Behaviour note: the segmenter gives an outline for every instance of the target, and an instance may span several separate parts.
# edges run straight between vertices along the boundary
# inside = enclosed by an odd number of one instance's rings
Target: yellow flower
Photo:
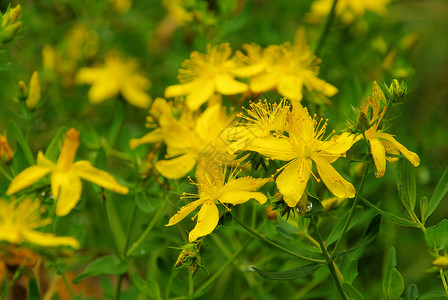
[[[363,113],[367,118],[371,127],[364,132],[364,135],[370,146],[376,169],[375,175],[378,179],[384,175],[386,168],[386,160],[393,162],[397,161],[398,157],[387,157],[386,153],[397,155],[400,153],[404,155],[414,166],[418,166],[420,162],[418,155],[410,151],[396,140],[393,135],[383,132],[378,129],[380,123],[388,108],[385,107],[381,109],[381,102],[386,103],[385,97],[377,83],[374,81],[372,93],[372,99],[368,99],[361,106],[360,114]]]
[[[51,185],[52,193],[56,202],[56,214],[59,216],[67,215],[75,206],[79,200],[82,190],[81,178],[99,185],[105,188],[118,193],[124,194],[128,194],[128,188],[119,184],[111,175],[104,171],[97,169],[88,161],[83,161],[73,162],[79,145],[78,136],[79,138],[79,132],[72,128],[68,132],[56,164],[45,157],[44,154],[40,151],[37,158],[37,165],[29,167],[16,176],[11,183],[7,191],[7,195],[11,195],[31,185],[51,172]]]
[[[381,15],[385,14],[387,11],[386,5],[391,1],[389,0],[361,0],[363,1],[355,0],[341,0],[337,2],[336,11],[336,15],[340,16],[343,22],[346,24],[352,23],[356,18],[360,18],[364,15],[366,11],[371,11]],[[323,20],[327,16],[330,11],[333,1],[334,0],[318,0],[312,3],[311,9],[311,13],[306,17],[313,22]]]
[[[286,119],[289,112],[290,108],[285,99],[281,99],[280,103],[268,103],[266,100],[255,103],[250,103],[250,110],[243,108],[246,112],[247,116],[242,113],[237,116],[246,121],[243,123],[238,122],[236,127],[231,127],[224,130],[223,135],[227,140],[233,141],[228,147],[228,153],[234,153],[242,149],[247,148],[253,139],[267,137],[273,132],[283,133],[285,129]]]
[[[122,14],[126,14],[129,10],[132,4],[132,0],[109,0],[109,1],[116,11]]]
[[[255,93],[260,93],[275,89],[283,96],[294,102],[303,100],[303,87],[310,91],[316,91],[322,93],[327,96],[333,96],[338,90],[332,85],[317,77],[318,76],[320,59],[318,58],[309,50],[307,45],[292,45],[288,42],[281,45],[272,45],[268,47],[261,53],[261,49],[253,45],[245,46],[248,53],[247,61],[248,65],[244,68],[238,69],[236,73],[240,76],[247,77],[251,76],[250,85],[250,90]]]
[[[192,52],[189,59],[185,60],[182,65],[183,69],[180,69],[178,78],[181,84],[169,86],[165,91],[165,98],[174,97],[186,95],[186,103],[190,109],[194,111],[200,108],[201,105],[209,100],[215,92],[225,95],[232,95],[242,93],[248,90],[248,85],[235,80],[234,70],[239,66],[234,58],[229,59],[232,51],[228,43],[224,43],[217,46],[207,45],[207,54],[202,54],[196,51]]]
[[[57,237],[52,234],[40,232],[34,229],[47,225],[51,223],[51,219],[42,219],[40,210],[41,208],[40,204],[37,200],[33,201],[28,198],[19,203],[11,202],[12,203],[0,199],[0,241],[6,241],[13,244],[20,244],[26,242],[46,247],[61,246],[69,246],[73,248],[79,248],[79,244],[77,240],[71,237]]]
[[[222,105],[216,104],[209,107],[200,115],[196,117],[190,112],[184,111],[180,120],[175,118],[170,114],[164,114],[160,119],[160,126],[164,140],[167,146],[167,159],[158,161],[155,166],[158,171],[165,177],[170,178],[179,178],[184,176],[193,169],[197,162],[202,157],[207,157],[212,161],[220,162],[231,161],[233,157],[226,153],[226,143],[224,139],[220,137],[222,130],[230,123],[230,119],[223,109]]]
[[[93,84],[88,95],[89,99],[93,104],[97,104],[120,93],[121,93],[125,100],[131,104],[138,107],[147,108],[151,101],[151,97],[144,91],[150,87],[150,81],[137,72],[137,62],[133,59],[124,59],[114,52],[105,57],[104,66],[92,68],[81,68],[76,77],[76,81],[81,84]]]
[[[276,182],[278,189],[282,194],[287,205],[293,208],[298,203],[304,192],[309,179],[311,175],[320,181],[312,171],[313,162],[316,164],[318,173],[326,186],[334,195],[340,198],[351,198],[355,196],[355,189],[352,184],[345,180],[330,164],[345,154],[357,140],[356,136],[345,133],[338,136],[334,136],[330,139],[322,140],[326,128],[327,120],[322,124],[322,119],[318,122],[309,115],[308,111],[299,104],[293,106],[293,110],[288,119],[288,136],[280,135],[257,139],[253,140],[247,150],[256,151],[270,158],[286,161],[289,161],[285,166],[277,171],[282,173],[277,177]]]
[[[183,25],[191,21],[192,21],[194,16],[192,12],[187,11],[184,7],[187,1],[185,0],[163,0],[163,4],[168,11],[168,15],[179,24]]]
[[[193,242],[199,237],[207,235],[211,233],[217,225],[219,220],[219,212],[216,203],[221,203],[227,208],[224,203],[235,205],[244,203],[252,198],[262,204],[266,202],[267,198],[264,194],[255,191],[266,183],[272,179],[268,178],[256,178],[248,177],[236,178],[239,172],[233,170],[227,176],[226,169],[215,165],[204,168],[201,163],[196,172],[197,183],[193,183],[198,187],[198,194],[188,194],[184,193],[185,197],[181,198],[200,198],[184,206],[171,218],[166,226],[170,226],[174,225],[183,219],[199,206],[201,207],[197,215],[197,222],[195,227],[189,234],[189,242]],[[227,182],[224,180],[228,177]]]

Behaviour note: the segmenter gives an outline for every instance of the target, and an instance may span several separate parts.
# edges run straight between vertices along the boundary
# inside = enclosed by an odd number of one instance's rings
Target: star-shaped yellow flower
[[[216,46],[207,45],[207,53],[203,54],[196,51],[192,52],[189,59],[185,60],[182,65],[183,69],[180,69],[178,78],[181,84],[169,86],[165,91],[166,98],[186,95],[186,103],[191,110],[195,111],[199,109],[201,105],[208,101],[216,92],[223,95],[232,95],[242,93],[248,90],[247,84],[236,81],[234,72],[238,66],[237,62],[234,58],[230,58],[232,50],[227,42]]]
[[[238,57],[247,63],[246,67],[239,68],[235,71],[239,76],[246,77],[251,77],[250,82],[250,90],[255,93],[260,93],[275,89],[283,96],[294,102],[302,101],[304,87],[309,91],[316,91],[327,96],[332,96],[338,92],[337,88],[321,79],[318,78],[320,60],[308,49],[308,45],[304,44],[295,44],[285,43],[281,45],[272,45],[263,50],[255,45],[245,45],[248,55],[246,59],[241,58],[241,53]]]
[[[386,156],[386,152],[397,156],[400,153],[404,155],[414,166],[418,166],[420,162],[419,156],[415,153],[410,151],[396,140],[393,135],[383,132],[378,129],[380,123],[387,110],[386,107],[381,108],[381,101],[386,102],[384,95],[376,82],[373,83],[372,99],[368,98],[362,105],[360,111],[368,120],[371,127],[364,132],[364,135],[370,145],[371,153],[373,157],[376,169],[375,175],[378,179],[384,175],[386,168],[386,160],[393,162],[397,161],[398,157],[390,157]]]
[[[18,203],[14,202],[10,202],[0,199],[0,241],[6,241],[13,244],[20,244],[26,242],[46,247],[61,246],[69,246],[73,248],[79,248],[79,242],[75,239],[71,237],[57,237],[53,234],[36,231],[35,229],[52,223],[50,219],[42,219],[41,214],[41,208],[40,204],[37,200],[33,201],[28,198],[23,201]]]
[[[158,161],[155,166],[158,171],[165,177],[176,179],[184,176],[193,169],[200,157],[207,156],[211,161],[222,162],[231,161],[234,157],[226,153],[226,149],[227,143],[220,137],[222,130],[230,124],[230,119],[219,103],[208,107],[201,115],[197,116],[188,111],[184,111],[181,118],[177,119],[170,114],[163,114],[160,119],[160,126],[163,138],[167,146],[167,159]]]
[[[355,189],[352,184],[345,180],[330,164],[345,154],[357,140],[356,136],[345,133],[330,139],[322,140],[326,127],[326,121],[322,124],[322,119],[318,122],[308,114],[307,109],[298,104],[293,106],[293,109],[288,119],[288,136],[282,135],[272,136],[253,140],[247,150],[256,151],[270,158],[289,162],[277,172],[281,171],[276,180],[277,187],[282,194],[286,203],[291,207],[296,206],[304,192],[311,175],[317,178],[312,171],[313,162],[316,164],[318,173],[326,186],[334,195],[340,198],[351,198],[355,196]]]
[[[118,193],[124,194],[128,194],[128,188],[119,184],[114,177],[106,172],[93,167],[89,161],[80,161],[74,162],[77,149],[79,145],[79,132],[72,127],[68,132],[56,164],[46,158],[41,151],[38,154],[37,161],[37,165],[26,168],[13,179],[7,191],[7,195],[11,195],[31,185],[51,172],[51,185],[52,193],[56,202],[56,214],[59,216],[67,215],[75,206],[79,200],[82,190],[81,178],[99,185],[105,188]]]
[[[259,188],[272,179],[270,178],[257,178],[247,177],[235,178],[239,172],[234,170],[227,176],[226,171],[226,167],[221,167],[204,163],[206,164],[199,164],[196,173],[197,183],[193,183],[198,186],[198,194],[183,194],[188,198],[194,197],[199,199],[184,206],[171,218],[166,226],[170,226],[174,225],[183,219],[199,206],[201,207],[197,216],[197,222],[195,227],[189,234],[189,242],[193,242],[199,237],[207,235],[213,231],[217,225],[219,220],[219,211],[216,203],[222,204],[226,203],[234,205],[241,204],[253,198],[262,204],[266,202],[267,198],[264,194],[255,191]],[[207,168],[203,167],[207,164]],[[228,178],[226,183],[226,176]]]
[[[137,62],[133,59],[124,59],[116,53],[112,53],[106,56],[104,66],[89,68],[81,68],[77,74],[76,79],[77,83],[82,84],[91,84],[92,86],[88,94],[89,99],[93,104],[97,104],[120,93],[126,101],[135,106],[145,108],[149,107],[152,98],[145,92],[150,86],[150,81],[137,72]]]

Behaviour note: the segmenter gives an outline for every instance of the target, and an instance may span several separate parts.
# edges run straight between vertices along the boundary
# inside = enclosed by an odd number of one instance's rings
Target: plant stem
[[[334,19],[335,14],[335,10],[338,0],[334,0],[330,11],[326,19],[325,25],[323,29],[318,43],[315,49],[314,54],[317,56],[319,56],[322,49],[327,36]]]
[[[369,166],[369,164],[365,164],[365,168],[358,189],[349,214],[343,228],[342,233],[336,244],[333,249],[331,255],[333,256],[344,237],[347,231],[356,209],[356,207],[359,201],[359,195],[357,194],[361,194],[363,189],[368,172]]]
[[[312,216],[311,219],[311,224],[317,235],[317,241],[319,242],[321,250],[327,262],[327,265],[330,271],[332,277],[342,298],[342,299],[347,300],[349,300],[348,299],[345,293],[342,288],[342,286],[333,264],[333,261],[328,252],[324,244],[321,236],[316,223],[314,216]]]
[[[127,251],[125,255],[125,257],[129,257],[140,245],[145,239],[147,237],[158,220],[162,215],[165,211],[164,211],[167,201],[163,201],[149,224],[141,235],[136,242],[133,243],[131,247]]]
[[[60,275],[62,278],[67,289],[68,293],[69,293],[72,300],[76,299],[76,296],[73,291],[65,275],[65,273],[61,272]]]
[[[118,280],[116,290],[116,300],[119,300],[120,298],[121,293],[121,289],[123,278],[125,273],[118,275]]]
[[[439,271],[442,282],[446,295],[446,296],[448,300],[448,288],[444,273],[442,268],[440,268]]]
[[[11,182],[13,179],[4,169],[2,165],[0,165],[0,171],[7,180]]]
[[[325,261],[319,259],[311,258],[304,256],[289,250],[274,242],[264,237],[240,221],[235,215],[231,213],[235,221],[239,224],[247,231],[251,234],[268,244],[278,249],[295,257],[296,257],[309,261],[315,262],[324,263]]]
[[[12,279],[6,287],[1,296],[1,300],[4,300],[9,293],[12,288],[16,282],[20,277],[22,273],[23,267],[24,269],[23,265],[20,265],[20,266],[15,272]]]
[[[130,215],[126,232],[126,239],[125,246],[123,250],[123,257],[127,257],[127,251],[129,247],[131,233],[132,227],[133,229],[134,224],[136,209],[136,200],[135,198],[132,204],[131,211]]]

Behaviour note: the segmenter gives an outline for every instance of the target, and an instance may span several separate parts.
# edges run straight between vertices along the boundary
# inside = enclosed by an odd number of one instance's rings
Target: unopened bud
[[[9,42],[13,40],[19,30],[21,25],[22,25],[22,22],[17,22],[5,28],[1,34],[1,42],[4,44]]]
[[[29,109],[33,109],[37,103],[41,96],[41,91],[39,77],[38,73],[35,71],[32,75],[29,88],[28,97],[26,101],[26,104]]]
[[[6,163],[8,163],[12,160],[13,154],[13,153],[5,136],[4,136],[0,134],[0,160]]]
[[[25,82],[21,80],[18,84],[19,95],[19,99],[21,100],[25,100],[27,98],[28,94],[28,88]]]
[[[444,269],[448,267],[448,257],[446,256],[441,256],[432,262],[433,265],[438,267],[440,268],[444,268]]]
[[[368,129],[369,125],[369,121],[365,113],[361,111],[362,112],[359,112],[357,120],[357,128],[359,132],[363,132]]]

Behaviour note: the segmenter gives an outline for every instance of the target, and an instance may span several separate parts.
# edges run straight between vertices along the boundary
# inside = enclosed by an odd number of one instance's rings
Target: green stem
[[[295,257],[296,257],[309,261],[315,262],[324,263],[325,261],[319,259],[311,258],[304,256],[289,250],[274,242],[264,237],[240,221],[235,215],[231,213],[235,221],[239,224],[247,231],[251,234],[268,244],[278,249]]]
[[[332,256],[337,250],[347,231],[354,214],[356,210],[356,207],[359,201],[359,195],[357,194],[361,194],[363,189],[368,172],[369,166],[369,164],[366,164],[365,167],[358,189],[349,214],[347,219],[344,225],[341,236],[340,237],[337,242],[332,251]]]
[[[117,242],[111,228],[110,220],[108,206],[108,201],[104,193],[104,189],[103,191],[103,201],[105,213],[105,216],[108,230],[115,252],[120,260],[122,260],[125,258],[123,257],[122,257],[121,253],[117,244]]]
[[[327,17],[325,25],[320,36],[319,42],[318,42],[314,52],[315,56],[319,56],[322,49],[324,45],[324,43],[331,27],[332,23],[334,19],[335,13],[336,3],[337,5],[338,0],[334,0],[330,11]]]
[[[128,257],[137,249],[146,238],[147,237],[158,220],[162,215],[165,211],[164,211],[167,201],[163,201],[156,213],[149,224],[141,235],[136,242],[133,243],[129,250],[128,249],[125,256]]]
[[[340,282],[333,264],[333,261],[330,256],[324,244],[321,236],[316,223],[314,216],[312,216],[311,219],[311,224],[316,233],[318,238],[317,239],[320,245],[321,250],[325,258],[332,277],[342,298],[342,299],[347,300],[349,300],[348,299],[345,293],[342,288],[341,282]]]
[[[448,287],[445,277],[443,270],[443,269],[440,268],[439,271],[442,282],[446,295],[446,296],[448,300]]]
[[[7,178],[10,183],[13,179],[12,176],[7,173],[4,169],[2,165],[0,165],[0,171],[6,179]]]
[[[65,275],[66,274],[62,272],[61,274],[60,272],[60,275],[62,278],[67,289],[68,293],[69,293],[72,300],[76,299],[76,296],[73,291]]]
[[[12,288],[16,282],[20,277],[22,273],[23,268],[24,268],[22,264],[16,271],[14,274],[12,279],[6,287],[4,291],[1,296],[1,300],[7,299],[6,298],[6,297],[9,293]]]
[[[124,273],[118,276],[118,280],[116,290],[116,295],[115,299],[118,300],[120,299],[121,292],[121,288],[124,275]]]
[[[126,239],[125,246],[123,250],[123,257],[127,257],[127,251],[129,247],[130,241],[131,231],[134,225],[136,209],[136,200],[135,198],[132,204],[131,211],[130,215],[126,232]]]

